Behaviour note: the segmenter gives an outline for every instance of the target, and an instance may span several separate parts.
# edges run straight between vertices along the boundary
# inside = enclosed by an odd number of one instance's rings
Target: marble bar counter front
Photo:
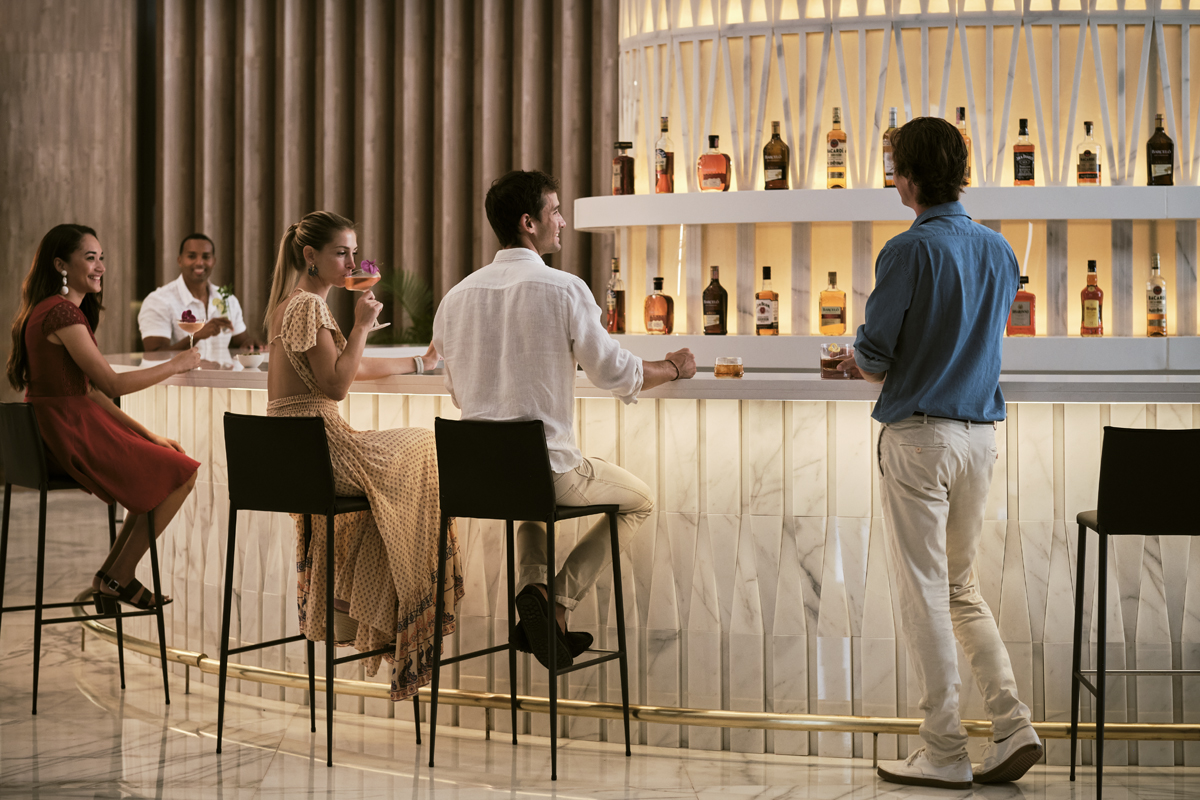
[[[656,509],[622,559],[631,647],[631,702],[653,705],[729,710],[921,717],[889,566],[874,454],[880,427],[870,416],[878,388],[860,381],[821,381],[817,369],[818,337],[626,336],[621,343],[647,359],[689,346],[706,372],[644,393],[636,404],[623,405],[578,376],[575,431],[582,452],[622,465],[655,490]],[[1068,721],[1077,512],[1095,508],[1102,427],[1200,428],[1200,350],[1195,339],[1062,339],[1005,340],[1003,384],[1008,418],[997,426],[998,457],[978,557],[977,578],[1012,658],[1021,694],[1037,720]],[[266,414],[266,365],[251,369],[199,369],[122,399],[125,410],[155,431],[177,439],[202,465],[196,489],[162,538],[164,582],[176,601],[166,609],[169,645],[218,654],[224,559],[234,557],[235,609],[232,636],[242,644],[296,633],[294,527],[285,515],[241,512],[237,553],[225,553],[228,501],[222,414],[229,412]],[[1111,539],[1107,653],[1110,668],[1200,669],[1200,544],[1185,536]],[[502,523],[459,521],[466,585],[458,632],[446,645],[454,653],[506,640]],[[870,756],[872,742],[854,734],[740,730],[638,723],[632,733],[636,743],[756,753]],[[340,409],[350,424],[361,429],[413,426],[432,427],[435,417],[458,418],[438,373],[355,383]],[[1200,678],[1141,677],[1110,679],[1107,721],[1200,722]],[[1200,743],[1106,742],[1105,764],[1200,765]],[[571,627],[595,633],[601,647],[616,641],[610,576],[572,614]],[[442,680],[463,690],[507,692],[506,656],[457,664]],[[564,697],[619,702],[619,674],[607,666],[564,677]],[[560,736],[619,741],[620,722],[564,717]],[[442,723],[507,731],[508,715],[444,706]],[[338,709],[383,717],[411,715],[410,705],[342,696]],[[303,674],[304,648],[291,644],[289,651],[246,654],[250,663]],[[525,656],[518,661],[519,692],[545,694],[545,671]],[[982,700],[960,654],[964,717],[986,718]],[[742,355],[747,371],[743,379],[714,379],[711,368],[716,355]],[[1085,628],[1095,640],[1095,544],[1088,549]],[[303,692],[247,682],[233,690],[303,702]],[[916,745],[906,737],[880,735],[880,758],[902,757]],[[1046,750],[1049,764],[1066,764],[1069,743],[1051,740]],[[561,526],[561,554],[592,520]],[[546,717],[522,714],[521,730],[547,733]],[[424,348],[378,348],[370,355],[418,355]],[[111,357],[118,369],[138,368],[140,355]],[[126,623],[136,635],[154,638],[145,619]],[[359,664],[340,667],[342,677],[363,678]],[[1150,452],[1146,496],[1153,496]],[[970,740],[974,758],[983,740]]]

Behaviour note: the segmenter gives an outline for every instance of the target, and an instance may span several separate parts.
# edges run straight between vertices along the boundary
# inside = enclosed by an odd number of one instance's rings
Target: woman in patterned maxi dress
[[[391,698],[396,701],[410,697],[431,678],[440,504],[434,433],[421,427],[357,432],[340,416],[338,405],[354,380],[369,380],[418,370],[414,359],[363,358],[366,336],[382,307],[367,290],[356,303],[354,328],[346,339],[325,302],[330,287],[342,287],[355,262],[356,236],[351,221],[327,212],[312,212],[287,230],[280,247],[267,315],[270,355],[267,416],[321,416],[325,423],[337,495],[367,495],[372,511],[340,515],[335,520],[335,611],[358,623],[352,644],[360,651],[382,648],[395,641],[391,672]],[[302,517],[297,519],[298,606],[301,630],[310,640],[325,640],[325,561],[312,555],[325,552],[325,519],[314,517],[309,551],[305,553]],[[450,525],[443,633],[454,631],[456,606],[464,591],[454,527]],[[422,366],[435,367],[438,356],[431,348],[422,359]],[[380,657],[365,660],[369,676],[377,673]],[[285,291],[298,273],[295,290]]]

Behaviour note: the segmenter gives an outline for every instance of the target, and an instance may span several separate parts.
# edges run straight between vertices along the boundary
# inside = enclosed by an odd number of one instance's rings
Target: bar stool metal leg
[[[37,706],[40,660],[40,650],[43,607],[46,514],[47,510],[47,491],[44,485],[40,490],[36,577],[34,643],[32,715],[37,715]]]
[[[231,622],[232,588],[234,565],[234,554],[236,554],[236,533],[237,507],[230,507],[229,514],[223,598],[222,625],[218,693],[218,731],[216,751],[219,755],[222,751],[225,700],[229,651],[229,641]]]
[[[334,596],[335,568],[334,564],[335,508],[331,505],[326,515],[326,615],[325,638],[327,731],[327,766],[332,767],[333,714],[335,705],[334,692],[335,669],[334,662],[336,644],[334,630]]]
[[[315,642],[310,639],[306,639],[306,652],[308,675],[308,684],[310,712],[310,729],[311,733],[316,733],[315,684]],[[309,563],[309,569],[312,569],[311,541],[312,537],[312,521],[310,515],[304,515],[304,554]]]
[[[125,669],[123,641],[123,625],[121,608],[118,602],[114,616],[114,620],[117,633],[120,685],[122,690],[126,689]]]
[[[515,592],[515,544],[514,521],[506,519],[507,569],[507,594],[509,629],[509,646],[508,650],[510,691],[512,744],[517,745],[517,690],[516,649],[514,644],[516,621]]]
[[[617,618],[618,649],[620,653],[619,662],[624,720],[624,728],[627,758],[631,756],[630,724],[628,680],[627,649],[625,623],[625,616],[623,604],[623,587],[620,569],[620,549],[616,513],[609,514],[614,586],[615,611]]]
[[[1070,781],[1075,780],[1078,733],[1081,667],[1083,602],[1086,560],[1086,526],[1081,524],[1078,531],[1077,552],[1077,568],[1073,633],[1072,675],[1071,692],[1071,734],[1070,757]]]
[[[2,524],[0,524],[0,623],[3,618],[3,611],[4,585],[5,581],[9,526],[11,497],[11,483],[5,483]]]
[[[420,746],[421,743],[420,722],[420,704],[418,695],[414,693],[413,698],[414,717],[415,737],[415,743]]]
[[[161,585],[161,577],[158,558],[156,529],[153,509],[147,512],[149,533],[149,546],[151,562],[153,591],[156,597],[160,600],[163,596]],[[161,670],[163,677],[163,686],[166,706],[170,704],[168,676],[168,663],[167,659],[164,615],[162,602],[156,602],[155,607],[159,642]]]
[[[446,553],[448,548],[448,519],[442,514],[440,522],[438,551],[438,566],[435,603],[435,623],[431,687],[431,696],[429,718],[430,731],[429,736],[430,749],[429,754],[429,767],[433,768],[434,764],[437,718],[437,706],[440,677],[444,606],[445,570]]]
[[[549,701],[552,781],[557,780],[557,680],[558,676],[557,653],[556,589],[555,584],[555,569],[556,565],[555,546],[555,521],[553,517],[547,521],[547,600],[549,611],[547,618],[547,634],[549,666]]]
[[[1106,534],[1100,532],[1098,539],[1098,599],[1097,612],[1099,616],[1097,623],[1098,631],[1096,685],[1096,739],[1094,759],[1096,766],[1096,796],[1098,800],[1102,797],[1103,742],[1103,729],[1105,717],[1106,693],[1106,655],[1107,582],[1108,551]]]

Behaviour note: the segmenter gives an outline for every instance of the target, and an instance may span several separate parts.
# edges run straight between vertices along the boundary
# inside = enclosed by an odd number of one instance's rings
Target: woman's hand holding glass
[[[355,306],[355,327],[364,327],[368,332],[373,329],[373,325],[383,308],[383,304],[376,299],[370,290],[362,292],[360,297]]]
[[[200,366],[201,358],[198,348],[192,347],[183,351],[171,359],[169,363],[174,367],[176,374],[189,371],[195,369]]]

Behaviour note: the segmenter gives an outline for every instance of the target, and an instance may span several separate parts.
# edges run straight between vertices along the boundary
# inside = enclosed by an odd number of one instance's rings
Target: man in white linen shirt
[[[561,250],[560,233],[566,224],[560,212],[557,180],[541,172],[512,171],[494,182],[484,201],[488,219],[501,244],[493,262],[464,279],[443,298],[434,320],[433,345],[445,361],[445,386],[465,420],[543,420],[558,502],[564,505],[617,504],[619,545],[625,550],[654,507],[650,488],[634,474],[601,459],[584,457],[575,445],[574,430],[576,363],[597,387],[609,390],[626,404],[635,403],[640,391],[695,374],[695,359],[687,348],[667,355],[664,361],[646,362],[620,347],[601,324],[601,312],[587,284],[576,276],[547,266],[541,256]],[[566,615],[592,587],[601,571],[610,565],[608,522],[605,518],[581,537],[555,578],[558,667],[568,665],[592,643],[590,634],[567,632]],[[548,666],[546,567],[546,530],[542,523],[522,522],[517,531],[519,577],[517,644]]]
[[[205,321],[205,325],[194,337],[195,343],[207,342],[201,349],[203,358],[220,361],[217,352],[257,343],[245,324],[240,304],[234,294],[222,299],[216,285],[209,280],[215,265],[215,244],[204,233],[192,233],[181,242],[177,263],[180,269],[180,277],[170,283],[155,290],[143,300],[138,321],[145,352],[188,349],[189,337],[179,326],[183,310],[191,310],[196,319]]]

